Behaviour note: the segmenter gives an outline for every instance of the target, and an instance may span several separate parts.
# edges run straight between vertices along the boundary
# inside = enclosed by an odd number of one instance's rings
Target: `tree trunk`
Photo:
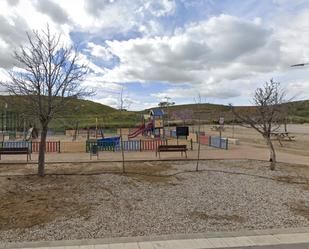
[[[269,162],[270,160],[270,168],[271,170],[275,170],[276,162],[276,154],[274,146],[270,138],[270,137],[265,138],[267,139],[267,143],[269,147],[270,153],[270,157]]]
[[[47,133],[48,127],[46,126],[42,126],[41,136],[39,150],[38,168],[38,175],[42,177],[45,175],[45,155],[46,143]]]
[[[196,165],[196,171],[200,170],[199,169],[200,153],[200,144],[201,146],[200,141],[200,130],[201,126],[200,122],[200,118],[199,116],[198,131],[198,137],[197,135],[198,142],[197,140],[198,144],[197,158]]]
[[[284,123],[284,129],[286,133],[288,132],[287,127],[287,118],[286,116]]]
[[[122,128],[120,128],[120,146],[122,158],[122,172],[125,173],[125,159],[124,154],[123,141]]]

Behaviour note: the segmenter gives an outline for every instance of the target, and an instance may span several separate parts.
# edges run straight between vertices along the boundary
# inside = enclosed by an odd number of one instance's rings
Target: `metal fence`
[[[126,151],[152,151],[156,150],[159,145],[163,145],[167,144],[167,140],[163,139],[159,139],[161,140],[136,140],[122,141],[123,150]],[[87,141],[86,142],[86,152],[89,152],[91,147],[94,145],[96,145],[99,151],[120,151],[121,147],[120,142],[118,143],[114,141],[103,142],[101,141],[89,140]]]
[[[219,148],[228,150],[228,138],[221,138],[218,136],[211,136],[205,135],[201,135],[199,136],[200,142],[201,144],[210,146],[211,147]]]
[[[40,142],[26,141],[2,141],[4,142],[0,142],[0,147],[3,148],[22,148],[27,147],[31,150],[30,151],[34,153],[39,151]],[[60,152],[60,141],[47,141],[46,143],[46,147],[45,152]]]

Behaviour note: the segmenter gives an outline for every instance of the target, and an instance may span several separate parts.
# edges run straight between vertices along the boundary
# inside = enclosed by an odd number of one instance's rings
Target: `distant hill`
[[[125,111],[121,112],[118,110],[109,106],[88,100],[78,99],[73,99],[70,101],[70,105],[67,111],[60,114],[52,121],[50,126],[52,129],[59,130],[75,128],[78,121],[78,126],[84,128],[88,127],[92,128],[96,127],[96,125],[108,128],[111,127],[119,127],[120,125],[128,127],[133,127],[140,122],[140,113],[136,112],[131,112]],[[7,112],[12,112],[21,114],[24,113],[22,103],[22,96],[0,96],[0,112],[5,113],[5,103],[7,103]],[[28,120],[27,123],[34,123],[34,120]]]
[[[200,118],[202,122],[207,123],[218,123],[219,117],[223,116],[225,118],[225,122],[229,123],[234,121],[234,116],[230,109],[230,107],[226,105],[222,105],[206,103],[203,103],[198,105],[197,104],[175,105],[163,108],[165,112],[169,112],[173,123],[173,113],[182,110],[189,110],[193,111],[192,117],[195,122]],[[304,100],[302,101],[296,101],[284,104],[290,112],[289,118],[289,122],[298,123],[309,123],[309,100]],[[236,106],[235,109],[241,109],[246,110],[256,108],[253,106]]]
[[[105,128],[118,127],[134,127],[141,123],[141,119],[142,114],[147,113],[149,109],[142,111],[125,111],[121,112],[114,108],[95,102],[88,100],[72,99],[68,112],[65,112],[57,116],[57,118],[51,123],[50,127],[55,130],[74,129],[78,123],[78,127],[83,128],[93,128],[97,125]],[[200,118],[203,123],[211,123],[215,124],[221,116],[225,117],[226,123],[233,122],[234,118],[229,106],[215,104],[206,103],[198,105],[196,104],[176,105],[162,108],[169,116],[170,123],[175,124],[181,123],[181,120],[175,120],[173,113],[183,110],[190,110],[189,113],[192,113],[192,119],[185,122],[189,124],[195,122]],[[291,110],[290,122],[297,123],[309,123],[309,100],[297,101],[285,104]],[[0,126],[1,124],[1,113],[5,113],[5,103],[7,103],[7,112],[19,113],[20,115],[23,113],[23,109],[21,96],[16,97],[8,96],[0,96]],[[241,106],[236,108],[244,109],[255,108],[251,106]],[[31,119],[27,121],[27,125],[35,122]]]

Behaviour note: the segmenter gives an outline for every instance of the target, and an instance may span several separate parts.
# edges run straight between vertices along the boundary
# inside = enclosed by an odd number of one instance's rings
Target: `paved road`
[[[242,247],[232,247],[228,249],[309,249],[309,243],[304,243],[306,244],[290,244],[280,245],[264,246],[260,246]],[[225,248],[220,248],[223,249]]]

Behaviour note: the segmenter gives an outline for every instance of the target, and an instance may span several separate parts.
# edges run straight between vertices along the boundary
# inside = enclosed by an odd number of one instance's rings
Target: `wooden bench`
[[[185,152],[186,159],[187,157],[187,146],[185,145],[159,145],[156,151],[156,157],[158,153],[159,155],[159,159],[160,157],[160,152],[181,152],[182,157],[183,156],[183,152]]]
[[[28,147],[21,147],[19,148],[0,148],[0,161],[1,159],[1,155],[11,155],[22,154],[26,154],[27,156],[27,162],[30,157],[30,161],[31,159],[31,155],[30,151]]]

